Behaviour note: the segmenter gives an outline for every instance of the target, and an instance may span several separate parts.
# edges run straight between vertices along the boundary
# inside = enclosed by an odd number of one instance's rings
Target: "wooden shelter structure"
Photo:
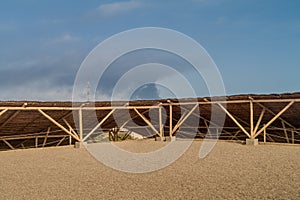
[[[228,140],[238,140],[243,141],[248,138],[253,139],[257,138],[261,142],[274,142],[294,144],[300,144],[300,92],[291,94],[251,95],[238,95],[219,98],[178,99],[134,101],[128,103],[124,102],[80,102],[76,103],[68,102],[0,102],[0,149],[11,149],[36,147],[56,146],[89,141],[107,131],[117,128],[135,132],[147,137],[158,137],[162,138],[175,136],[179,138],[204,138],[212,132],[219,131],[219,139]],[[211,119],[212,108],[225,115],[224,124],[209,126],[214,123]]]

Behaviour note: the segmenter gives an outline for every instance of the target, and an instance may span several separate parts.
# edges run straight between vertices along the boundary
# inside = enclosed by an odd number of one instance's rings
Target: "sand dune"
[[[159,171],[143,174],[132,174],[120,172],[107,167],[93,158],[85,149],[76,149],[72,147],[65,147],[23,150],[0,152],[1,171],[0,176],[0,199],[255,199],[300,199],[300,146],[265,145],[253,146],[247,146],[235,143],[219,142],[206,159],[198,160],[200,141],[195,141],[186,153],[179,159],[171,165]],[[151,150],[163,146],[161,142],[147,141],[130,141],[117,144],[121,147],[135,152]]]

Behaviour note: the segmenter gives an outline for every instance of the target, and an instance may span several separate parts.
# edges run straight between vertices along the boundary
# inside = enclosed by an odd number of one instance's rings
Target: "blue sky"
[[[81,63],[90,51],[100,42],[116,33],[137,27],[162,27],[177,30],[191,37],[201,44],[209,53],[217,65],[223,78],[227,94],[254,93],[275,93],[296,92],[300,90],[300,11],[300,1],[262,0],[185,0],[164,1],[154,0],[104,1],[88,0],[90,1],[68,0],[61,1],[55,0],[1,0],[0,19],[0,100],[71,100],[73,82]]]

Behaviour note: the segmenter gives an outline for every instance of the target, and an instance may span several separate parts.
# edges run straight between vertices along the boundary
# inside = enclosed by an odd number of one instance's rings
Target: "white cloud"
[[[79,40],[79,37],[73,36],[69,34],[65,34],[63,35],[58,37],[50,40],[50,43],[63,43],[74,42]]]
[[[142,5],[141,1],[135,0],[131,0],[129,1],[121,2],[117,2],[105,4],[100,5],[97,9],[97,11],[101,14],[105,16],[112,16],[128,12],[138,8],[142,6]]]
[[[14,86],[9,88],[9,90],[2,90],[0,97],[2,101],[23,100],[45,101],[71,101],[72,99],[72,87],[70,86],[50,87],[47,85],[43,88],[44,83],[39,82],[35,82],[35,83],[24,86]]]

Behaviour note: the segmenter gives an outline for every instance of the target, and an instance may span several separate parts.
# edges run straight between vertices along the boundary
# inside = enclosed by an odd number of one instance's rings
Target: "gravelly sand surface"
[[[0,152],[0,199],[6,199],[300,199],[300,146],[285,146],[271,145],[249,146],[233,143],[219,142],[206,159],[198,160],[198,153],[201,142],[196,141],[183,156],[171,165],[161,170],[145,174],[129,174],[110,169],[97,161],[84,149],[78,149],[67,147],[23,150],[4,152]],[[159,142],[147,141],[131,141],[117,145],[133,151],[146,151],[164,146]]]

